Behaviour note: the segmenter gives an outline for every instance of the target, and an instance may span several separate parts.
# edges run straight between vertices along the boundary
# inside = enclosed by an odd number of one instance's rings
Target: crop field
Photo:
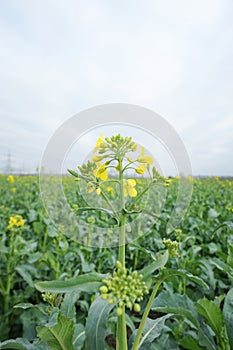
[[[66,231],[66,227],[55,225],[45,209],[41,196],[38,176],[26,176],[0,175],[0,349],[39,349],[77,350],[126,349],[206,349],[233,349],[233,201],[233,180],[217,178],[190,179],[193,183],[193,191],[190,204],[180,224],[169,233],[165,230],[173,209],[180,178],[162,179],[152,201],[159,202],[162,193],[163,205],[153,208],[151,197],[149,204],[142,201],[135,201],[146,181],[138,178],[125,179],[122,198],[115,184],[104,184],[107,179],[106,169],[94,168],[94,176],[104,185],[98,186],[88,182],[86,193],[96,199],[93,206],[84,211],[85,197],[82,193],[77,173],[71,170],[72,176],[64,176],[62,180],[66,197],[74,215],[79,216],[88,228],[82,240]],[[101,244],[97,235],[97,227],[110,232],[110,238],[114,243],[114,229],[120,226],[120,240],[124,232],[126,243],[125,250],[105,242]],[[120,207],[125,196],[124,212],[110,206],[115,201]],[[87,169],[81,168],[81,180],[87,176]],[[95,205],[102,195],[102,202],[99,209]],[[144,170],[139,164],[138,174]],[[110,205],[103,208],[104,201]],[[135,220],[140,214],[143,219]],[[132,229],[126,228],[132,223]],[[149,156],[145,162],[150,163]],[[143,214],[148,215],[144,221]],[[158,215],[154,214],[159,207]]]

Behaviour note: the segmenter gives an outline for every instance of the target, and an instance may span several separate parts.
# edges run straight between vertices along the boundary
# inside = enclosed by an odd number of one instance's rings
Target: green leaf
[[[78,300],[76,299],[80,296],[77,294],[78,293],[74,291],[70,293],[66,293],[62,302],[60,310],[62,315],[68,318],[73,319],[75,318],[75,302]]]
[[[28,350],[36,350],[34,346],[26,339],[20,338],[15,338],[17,339],[7,340],[1,343],[0,341],[0,349],[7,349]]]
[[[200,315],[202,315],[205,319],[207,323],[212,329],[214,331],[215,335],[221,338],[221,332],[224,326],[224,321],[223,314],[218,305],[217,305],[212,301],[209,300],[205,298],[201,299],[197,302],[197,309]]]
[[[81,324],[76,324],[74,330],[73,343],[75,350],[80,350],[84,347],[83,346],[85,339],[85,329],[83,325]]]
[[[203,348],[198,345],[198,341],[189,335],[187,336],[186,336],[178,343],[181,345],[186,349],[193,350],[202,350]]]
[[[231,277],[232,279],[233,273],[233,269],[227,264],[221,260],[217,258],[212,258],[210,262],[220,270],[224,272],[230,276],[228,277]]]
[[[33,281],[32,280],[31,273],[35,273],[36,271],[36,270],[33,266],[26,264],[18,266],[15,269],[21,276],[29,285],[29,286],[34,287]]]
[[[155,311],[166,313],[171,313],[182,316],[186,319],[188,319],[196,329],[199,328],[198,314],[196,310],[195,306],[191,299],[189,299],[186,295],[172,294],[172,293],[168,291],[164,291],[159,294],[158,297],[156,297],[154,301],[151,309]]]
[[[209,218],[215,218],[219,216],[220,215],[215,209],[211,208],[210,208],[207,214]]]
[[[57,320],[57,324],[51,327],[45,326],[47,325],[38,327],[37,328],[38,335],[41,340],[46,342],[49,346],[51,350],[75,350],[74,346],[73,345],[73,339],[74,329],[73,322],[71,319],[64,317],[66,316],[59,315]]]
[[[202,323],[201,327],[203,328],[198,332],[198,340],[201,347],[205,349],[212,350],[219,350],[216,345],[212,334],[215,334],[209,329],[211,328],[207,328],[207,326]]]
[[[146,322],[141,339],[138,348],[139,350],[148,349],[148,347],[152,342],[152,341],[160,336],[163,331],[164,327],[164,324],[167,319],[173,316],[172,314],[168,314],[166,315],[161,317],[154,320],[147,318]],[[138,330],[135,330],[131,336],[129,342],[129,348],[130,350],[132,346]]]
[[[81,275],[75,278],[63,281],[45,281],[36,283],[35,287],[41,292],[45,292],[47,291],[57,293],[65,293],[75,291],[80,291],[88,293],[95,293],[102,284],[102,280],[107,277],[106,276],[106,275],[94,273],[90,273],[90,274]]]
[[[233,331],[232,333],[233,327],[233,288],[231,289],[230,289],[226,296],[223,309],[223,313],[225,321],[226,327],[230,345],[231,345],[231,348],[233,348]]]
[[[34,304],[28,303],[20,303],[15,305],[14,304],[14,308],[18,308],[26,310],[26,309],[30,308],[34,308],[36,306]]]
[[[169,257],[168,250],[166,250],[164,254],[160,256],[157,260],[148,265],[139,271],[139,273],[143,275],[143,279],[145,279],[149,276],[155,271],[165,266],[167,262]]]
[[[104,341],[106,333],[106,324],[109,312],[111,311],[115,304],[108,304],[108,301],[104,300],[99,296],[91,305],[88,315],[86,326],[86,349],[97,350],[105,350],[105,341]]]
[[[205,288],[209,289],[208,285],[199,277],[195,276],[188,272],[184,270],[166,269],[165,268],[162,272],[165,277],[168,278],[173,276],[177,276],[186,277],[193,282],[194,282],[199,285]]]

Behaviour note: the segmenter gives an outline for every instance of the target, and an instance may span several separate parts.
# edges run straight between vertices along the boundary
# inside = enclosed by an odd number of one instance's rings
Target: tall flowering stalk
[[[143,276],[138,274],[137,271],[130,272],[126,269],[125,262],[126,226],[128,216],[138,213],[137,206],[141,199],[154,183],[159,182],[166,183],[166,179],[160,176],[153,165],[153,159],[150,155],[146,155],[144,147],[141,147],[138,152],[139,146],[133,141],[131,137],[123,137],[119,134],[115,136],[103,138],[101,133],[94,148],[92,160],[78,167],[79,173],[69,170],[78,180],[83,180],[86,185],[86,194],[101,196],[105,202],[115,218],[119,228],[118,253],[118,260],[113,276],[103,281],[103,286],[99,289],[103,299],[108,300],[109,304],[115,303],[117,308],[117,334],[116,338],[117,350],[127,350],[127,340],[125,310],[127,308],[139,312],[140,310],[140,303],[145,295],[149,292],[145,284],[142,280]],[[136,177],[147,173],[148,180],[143,189],[138,189]],[[119,208],[115,207],[111,197],[116,189],[111,186],[113,182],[118,187],[117,190],[119,202]]]

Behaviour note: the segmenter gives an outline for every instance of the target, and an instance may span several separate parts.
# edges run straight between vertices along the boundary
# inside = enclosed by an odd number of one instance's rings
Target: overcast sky
[[[34,171],[38,165],[48,141],[59,126],[69,118],[80,111],[97,105],[115,102],[129,103],[143,106],[153,110],[166,119],[177,132],[183,141],[191,159],[194,174],[225,175],[233,175],[232,157],[233,137],[233,0],[120,0],[116,1],[46,0],[7,0],[0,3],[0,126],[0,172],[6,168],[8,151],[11,153],[11,164],[15,170],[20,169]]]

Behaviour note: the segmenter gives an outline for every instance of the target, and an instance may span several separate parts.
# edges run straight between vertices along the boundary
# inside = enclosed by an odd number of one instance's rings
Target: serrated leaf
[[[202,348],[198,345],[198,341],[189,335],[187,336],[186,336],[178,343],[181,345],[186,349],[191,350],[200,350],[204,349]]]
[[[108,300],[103,300],[100,296],[91,304],[88,315],[86,326],[86,349],[97,350],[105,350],[105,341],[104,341],[106,333],[106,324],[109,312],[111,311],[115,304],[108,304]]]
[[[160,336],[164,328],[164,324],[167,319],[173,316],[172,314],[168,314],[166,315],[161,317],[154,320],[147,318],[146,322],[141,339],[140,340],[138,348],[139,350],[148,349],[148,347],[152,342],[152,341]],[[129,349],[131,349],[138,330],[135,330],[131,336],[129,342]]]
[[[57,281],[45,281],[36,283],[35,286],[40,292],[45,292],[47,291],[57,293],[65,293],[75,291],[80,291],[88,293],[95,293],[102,284],[102,280],[107,277],[106,276],[106,275],[94,273],[90,273],[90,274],[81,275],[75,278],[63,281],[55,280]]]
[[[189,299],[186,295],[172,294],[172,293],[168,291],[164,291],[159,294],[155,299],[152,305],[152,310],[165,313],[170,313],[182,316],[190,321],[195,328],[199,328],[198,314],[196,310],[195,306],[191,299]]]
[[[57,324],[51,327],[45,326],[47,325],[38,327],[37,328],[38,335],[41,340],[46,342],[49,346],[51,350],[75,350],[73,344],[73,339],[74,329],[73,322],[71,319],[64,317],[66,316],[59,315],[57,319]]]
[[[226,296],[223,308],[223,313],[225,321],[226,327],[230,345],[231,345],[231,348],[233,348],[233,331],[232,333],[233,327],[233,288],[231,289],[230,289]]]
[[[224,326],[224,323],[223,314],[219,307],[212,301],[205,298],[201,299],[197,302],[197,307],[198,313],[204,317],[207,323],[212,329],[216,335],[220,338],[221,336],[221,332]]]

